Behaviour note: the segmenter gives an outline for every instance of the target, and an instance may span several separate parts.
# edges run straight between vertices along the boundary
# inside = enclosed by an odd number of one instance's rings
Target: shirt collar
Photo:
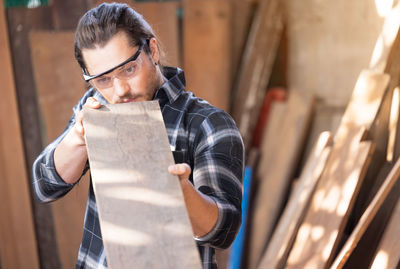
[[[177,67],[163,67],[163,74],[167,80],[167,81],[163,83],[159,90],[157,90],[154,96],[154,100],[160,100],[160,102],[166,102],[173,103],[185,89],[185,84],[186,84],[184,72],[183,70]]]

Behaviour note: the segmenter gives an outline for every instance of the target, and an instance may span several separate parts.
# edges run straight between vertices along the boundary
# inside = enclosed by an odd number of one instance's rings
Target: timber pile
[[[400,261],[398,253],[398,236],[400,184],[398,180],[400,173],[398,121],[399,111],[400,39],[400,4],[397,4],[387,17],[382,32],[379,37],[369,66],[362,70],[357,80],[349,103],[335,134],[322,133],[308,156],[299,178],[294,180],[295,171],[300,165],[300,157],[306,137],[313,111],[312,96],[301,96],[294,90],[288,89],[288,102],[272,103],[260,150],[259,162],[248,163],[253,171],[251,209],[246,213],[249,217],[245,242],[246,250],[243,254],[243,263],[232,268],[369,268],[397,268]],[[241,106],[235,106],[241,111],[235,115],[246,144],[250,146],[254,126],[248,125],[245,116],[255,112],[246,111],[246,103],[254,104],[253,87],[251,82],[246,96],[242,95]],[[260,38],[251,41],[251,35],[247,44],[244,62],[260,52],[255,44],[265,42]],[[246,76],[248,81],[254,79],[256,64],[241,70],[243,75],[250,71],[253,76]],[[269,3],[269,10],[262,10],[262,0],[259,11],[266,15],[274,9],[271,1],[264,1]],[[268,53],[276,53],[274,48],[269,47],[267,52],[263,51],[265,60],[269,59]],[[247,147],[247,153],[251,155],[254,149]],[[259,27],[256,20],[251,31]],[[281,29],[275,28],[275,34],[279,34]],[[259,91],[266,90],[263,84]],[[250,104],[247,108],[255,109]],[[238,92],[246,90],[239,88]]]

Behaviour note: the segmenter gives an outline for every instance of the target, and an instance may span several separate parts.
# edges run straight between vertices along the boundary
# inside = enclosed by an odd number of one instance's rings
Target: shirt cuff
[[[222,222],[224,213],[223,206],[218,200],[218,199],[212,196],[208,196],[212,199],[213,199],[217,206],[218,210],[218,215],[216,223],[212,229],[206,235],[199,237],[194,236],[195,241],[196,241],[200,244],[204,244],[208,243],[213,240],[218,233],[221,229]]]

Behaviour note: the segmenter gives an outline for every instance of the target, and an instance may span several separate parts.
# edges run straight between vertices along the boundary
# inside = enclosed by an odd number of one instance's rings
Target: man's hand
[[[181,164],[177,164],[169,166],[168,169],[169,173],[178,177],[181,183],[183,182],[181,181],[187,181],[189,178],[191,171],[191,169],[189,165],[185,163],[179,163]]]
[[[76,116],[75,124],[69,131],[57,147],[54,153],[54,161],[57,172],[66,183],[73,183],[77,181],[81,176],[86,163],[88,158],[87,153],[86,145],[84,135],[85,133],[83,125],[83,111],[81,110]],[[100,108],[101,104],[93,97],[89,97],[86,102],[84,106],[89,108],[96,109]]]
[[[173,175],[178,176],[181,188],[183,193],[184,199],[189,216],[193,231],[195,237],[201,237],[205,235],[211,231],[217,221],[218,215],[218,208],[215,201],[211,198],[203,194],[197,190],[195,188],[189,180],[189,177],[191,173],[191,169],[189,165],[185,163],[181,163],[179,164],[172,165],[168,167],[169,173]]]
[[[83,110],[81,110],[76,117],[76,119],[74,127],[74,132],[78,137],[79,141],[81,141],[81,144],[85,144],[84,136],[83,117]],[[86,101],[86,103],[82,106],[85,107],[91,108],[93,109],[97,109],[101,107],[101,105],[95,98],[91,97],[89,97]]]

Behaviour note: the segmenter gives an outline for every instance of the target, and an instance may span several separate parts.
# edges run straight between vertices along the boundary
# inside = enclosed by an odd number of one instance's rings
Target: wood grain
[[[99,109],[84,109],[84,123],[93,183],[99,214],[101,230],[109,268],[200,268],[199,252],[196,248],[178,179],[168,173],[167,167],[174,163],[161,113],[157,101],[112,105],[106,105]]]
[[[323,132],[320,135],[303,169],[295,188],[294,193],[290,195],[290,198],[281,217],[280,218],[270,242],[258,268],[283,268],[299,227],[303,219],[311,197],[317,185],[323,171],[327,159],[331,150],[332,137],[329,132]]]
[[[2,268],[39,268],[38,252],[33,220],[33,215],[24,154],[14,79],[9,43],[7,25],[3,1],[0,1],[0,80],[2,84],[2,98],[0,98],[0,173],[1,181],[0,196],[2,200],[0,208],[0,256]]]
[[[249,251],[250,255],[248,268],[256,268],[261,259],[263,253],[271,235],[280,213],[283,208],[285,199],[285,195],[293,176],[311,118],[314,100],[313,96],[300,96],[294,91],[289,93],[288,108],[284,118],[280,120],[282,125],[279,139],[273,142],[277,145],[272,152],[262,152],[262,155],[257,173],[260,182],[255,199],[254,208],[254,214],[250,232],[250,247]],[[268,165],[269,169],[263,170],[264,165]],[[271,156],[265,159],[264,156]]]
[[[245,48],[241,70],[238,78],[237,87],[234,98],[234,104],[232,108],[232,113],[233,117],[237,123],[245,144],[245,149],[250,147],[252,135],[258,116],[271,74],[272,66],[276,56],[279,42],[283,29],[283,14],[280,0],[261,0],[253,21]]]
[[[206,100],[215,106],[226,111],[229,111],[229,99],[231,87],[231,56],[232,46],[231,39],[232,5],[230,0],[183,0],[184,13],[183,24],[183,50],[184,68],[187,80],[187,89],[194,92],[197,96]]]
[[[81,72],[79,66],[74,58],[73,51],[73,43],[74,37],[73,32],[65,32],[37,31],[31,32],[30,39],[32,60],[34,71],[35,83],[37,90],[38,100],[42,118],[43,129],[42,130],[44,139],[43,144],[48,144],[59,136],[63,131],[73,113],[72,108],[82,96],[86,88],[85,83],[81,77]],[[88,196],[89,182],[89,174],[87,174],[65,197],[51,204],[52,211],[54,219],[55,238],[53,238],[58,247],[61,265],[65,268],[71,268],[75,266],[77,258],[77,253],[81,242],[82,236],[84,216]]]

